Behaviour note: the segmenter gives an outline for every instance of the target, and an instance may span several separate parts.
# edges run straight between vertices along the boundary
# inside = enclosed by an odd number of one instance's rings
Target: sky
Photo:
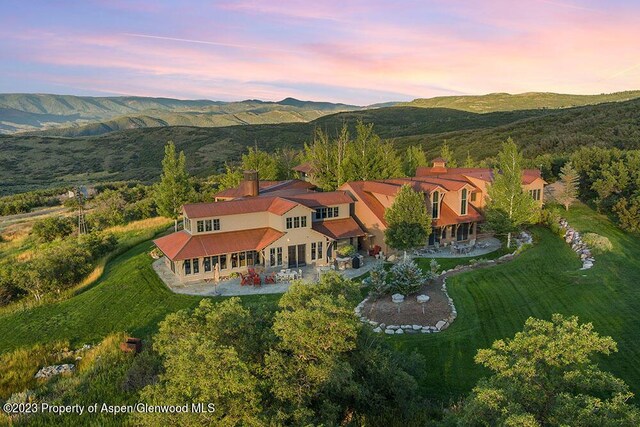
[[[279,100],[287,97],[361,105],[418,98],[500,92],[518,93],[534,91],[591,94],[640,89],[640,0],[287,0],[238,0],[200,1],[134,0],[24,1],[0,0],[0,93],[26,92],[100,96],[131,95],[231,101],[248,99]]]

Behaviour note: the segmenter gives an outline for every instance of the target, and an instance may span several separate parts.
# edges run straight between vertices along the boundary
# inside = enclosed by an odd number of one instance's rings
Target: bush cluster
[[[610,251],[614,248],[611,242],[607,237],[594,233],[585,233],[582,237],[582,241],[592,250],[595,252],[599,252],[601,253]]]
[[[424,273],[413,260],[406,260],[396,264],[388,270],[382,265],[377,266],[370,271],[369,281],[371,285],[370,296],[377,297],[399,293],[403,295],[408,295],[416,292],[429,280],[435,278],[435,272],[431,271]]]

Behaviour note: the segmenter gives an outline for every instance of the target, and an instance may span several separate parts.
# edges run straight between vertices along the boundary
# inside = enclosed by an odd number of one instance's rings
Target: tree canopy
[[[513,339],[495,341],[491,348],[478,350],[475,361],[492,371],[491,377],[480,381],[465,403],[461,420],[463,425],[504,426],[586,426],[599,425],[633,426],[640,424],[640,415],[638,409],[626,402],[633,396],[623,381],[600,369],[596,363],[597,355],[609,355],[617,350],[616,344],[611,337],[603,337],[594,331],[592,323],[579,324],[576,316],[566,318],[559,314],[554,314],[551,321],[529,318],[526,322],[523,331],[516,334]]]
[[[560,175],[561,188],[555,197],[558,202],[564,206],[567,211],[571,204],[577,200],[579,183],[580,181],[578,172],[573,167],[572,163],[569,161],[561,168]]]
[[[385,240],[387,244],[396,249],[405,251],[412,248],[424,245],[431,231],[431,218],[427,212],[425,201],[425,196],[421,193],[416,191],[409,185],[403,185],[398,192],[392,206],[385,210],[385,219],[387,223],[387,228],[385,231]]]

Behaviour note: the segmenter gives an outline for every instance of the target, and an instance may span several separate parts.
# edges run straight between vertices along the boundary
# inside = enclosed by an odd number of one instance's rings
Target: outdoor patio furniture
[[[369,249],[369,256],[378,256],[381,250],[381,247],[377,245],[376,245],[371,249]]]
[[[251,277],[252,276],[256,275],[256,272],[254,268],[250,268],[248,269],[248,273]]]
[[[241,273],[239,273],[241,278],[241,286],[248,285],[253,285],[252,276],[248,275],[245,275]]]
[[[253,285],[256,286],[261,286],[262,282],[262,280],[260,276],[258,275],[253,275]]]
[[[267,275],[266,274],[264,281],[265,284],[276,284],[275,273],[271,273]]]

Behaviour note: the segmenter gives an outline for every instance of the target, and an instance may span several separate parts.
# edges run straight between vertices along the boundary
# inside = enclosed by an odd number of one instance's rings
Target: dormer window
[[[461,207],[460,209],[461,215],[466,215],[467,213],[467,194],[468,190],[465,188],[463,188],[461,192]]]
[[[439,218],[439,211],[440,195],[438,191],[434,191],[432,195],[432,218],[435,219]]]

